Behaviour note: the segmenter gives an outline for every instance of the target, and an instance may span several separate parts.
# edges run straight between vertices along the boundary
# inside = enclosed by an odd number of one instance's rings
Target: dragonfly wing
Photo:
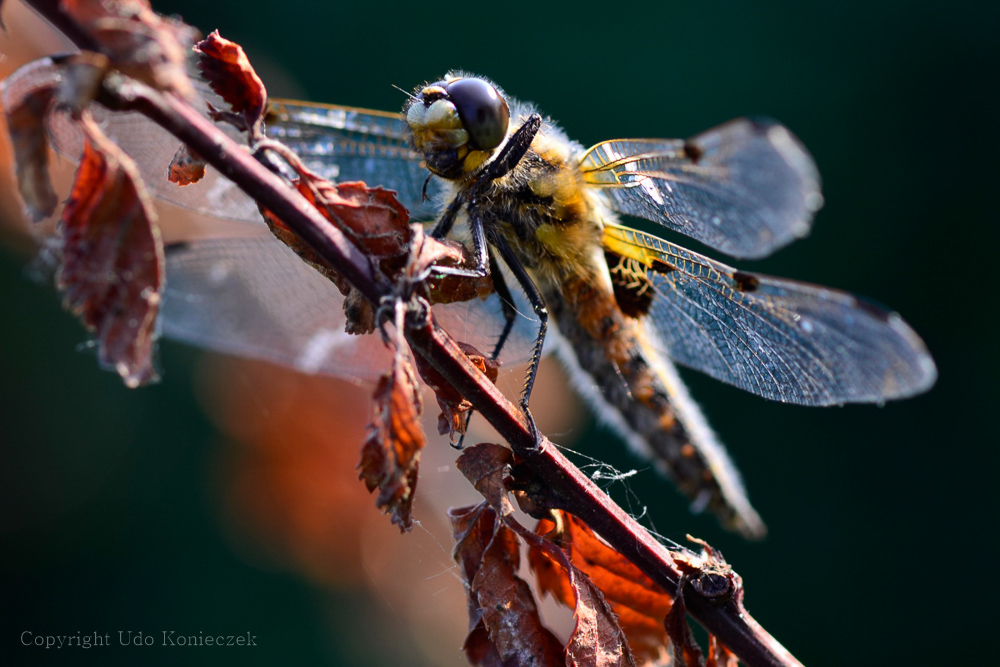
[[[195,241],[167,247],[167,287],[164,297],[161,320],[162,332],[166,337],[229,354],[266,360],[309,373],[329,374],[364,381],[372,380],[390,368],[391,358],[378,335],[354,336],[344,332],[343,299],[337,288],[274,237],[251,237]],[[488,355],[503,325],[499,299],[494,295],[488,299],[434,307],[438,321],[459,340],[471,343]],[[532,338],[530,322],[524,320],[515,327],[513,339],[502,358],[507,362],[527,358]]]
[[[808,233],[813,215],[822,203],[819,176],[811,156],[789,130],[772,120],[737,119],[686,140],[625,139],[603,142],[586,151],[580,164],[586,182],[604,190],[615,210],[664,225],[734,257],[759,258]]]
[[[644,277],[655,292],[647,320],[660,340],[664,352],[679,363],[702,371],[713,377],[769,399],[805,405],[825,405],[860,402],[876,402],[910,396],[926,390],[936,379],[936,368],[922,341],[898,314],[884,310],[844,292],[766,276],[742,272],[652,236],[613,225],[606,229],[605,246],[645,266]]]
[[[302,159],[306,166],[331,181],[363,181],[372,186],[379,185],[395,191],[399,200],[409,211],[414,222],[437,218],[437,197],[441,189],[440,180],[435,176],[428,182],[428,171],[424,168],[421,156],[409,148],[407,126],[400,114],[366,110],[349,107],[294,102],[278,100],[272,103],[267,120],[267,135],[286,144]]]
[[[167,337],[228,354],[262,359],[310,373],[324,373],[368,381],[389,368],[391,358],[377,336],[353,337],[344,331],[343,299],[336,287],[300,259],[277,239],[264,237],[198,241],[167,247],[167,286],[164,296],[161,319],[162,333]]]
[[[415,221],[433,219],[436,215],[436,198],[441,188],[439,180],[433,179],[423,188],[429,172],[423,168],[420,156],[407,147],[407,126],[398,114],[345,107],[272,100],[267,119],[267,136],[288,144],[312,170],[331,181],[360,181],[394,190]],[[91,111],[105,133],[134,159],[150,190],[159,198],[199,213],[222,219],[263,224],[256,203],[231,182],[209,166],[204,179],[192,185],[178,186],[167,179],[168,166],[180,145],[179,140],[140,113],[113,112],[94,104]],[[64,114],[55,114],[49,132],[55,151],[77,163],[82,152],[82,135]],[[200,98],[195,105],[207,114],[206,101],[219,108],[226,106],[202,81],[193,80]],[[61,77],[58,67],[18,74],[14,77]],[[246,139],[228,124],[219,123],[218,127],[240,144]]]

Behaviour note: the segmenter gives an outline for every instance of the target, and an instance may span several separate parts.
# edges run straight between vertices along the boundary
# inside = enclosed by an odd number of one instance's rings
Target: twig
[[[453,339],[425,312],[423,318],[418,311],[411,318],[405,334],[412,348],[434,366],[501,434],[537,479],[542,480],[560,507],[574,513],[665,590],[676,590],[682,576],[669,552],[560,453],[546,438],[538,448],[522,415],[468,360]],[[110,77],[101,100],[113,108],[139,111],[181,140],[251,197],[270,210],[374,304],[391,293],[376,283],[366,256],[298,194],[188,104],[170,93],[161,93],[125,78]],[[709,599],[687,582],[684,591],[688,612],[750,667],[788,666],[801,664],[749,616],[738,598]],[[36,11],[60,29],[81,48],[95,48],[94,40],[61,9],[59,0],[26,0]]]

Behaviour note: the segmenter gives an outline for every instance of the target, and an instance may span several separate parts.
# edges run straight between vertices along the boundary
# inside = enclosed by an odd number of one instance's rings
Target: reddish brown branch
[[[405,332],[412,347],[452,383],[502,435],[539,480],[543,480],[555,505],[578,516],[665,590],[676,590],[682,576],[669,552],[565,458],[547,439],[537,449],[520,411],[504,397],[466,357],[453,339],[426,316],[415,316]],[[377,285],[366,256],[298,194],[183,100],[173,95],[154,91],[125,77],[110,76],[102,100],[114,108],[140,111],[184,142],[250,196],[270,210],[374,304],[391,293],[388,286]],[[724,602],[705,596],[689,583],[683,588],[689,613],[748,665],[758,667],[800,664],[747,614],[738,598],[726,598]],[[26,0],[32,7],[83,48],[93,47],[93,41],[61,8],[58,0]]]

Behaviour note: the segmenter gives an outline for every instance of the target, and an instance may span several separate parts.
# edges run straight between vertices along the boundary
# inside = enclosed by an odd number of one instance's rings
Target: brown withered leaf
[[[567,663],[585,667],[635,666],[636,662],[622,627],[602,591],[590,577],[571,562],[569,555],[553,542],[514,523],[519,534],[528,544],[529,556],[542,554],[547,561],[547,566],[560,570],[565,585],[564,592],[574,613],[575,626],[566,647]]]
[[[159,90],[169,90],[190,99],[194,94],[185,69],[185,60],[188,50],[198,34],[196,30],[178,21],[157,15],[146,0],[118,0],[114,2],[95,0],[62,0],[63,9],[69,13],[100,46],[100,51],[109,58],[114,68]]]
[[[54,214],[58,201],[49,176],[49,155],[45,124],[45,119],[55,94],[54,88],[40,88],[23,95],[16,106],[7,106],[5,112],[16,163],[16,175],[20,194],[32,218],[37,221]]]
[[[364,183],[354,182],[335,185],[300,165],[289,155],[290,161],[301,175],[294,187],[325,217],[335,225],[359,246],[383,275],[394,276],[406,266],[411,231],[408,223],[408,213],[395,197],[394,193],[379,187],[369,189]],[[276,216],[263,207],[261,212],[275,235],[314,268],[334,283],[345,297],[346,331],[355,334],[368,334],[374,331],[375,319],[373,306]]]
[[[251,131],[251,136],[255,138],[259,133],[267,102],[267,94],[263,83],[252,67],[242,48],[236,43],[221,37],[218,31],[214,31],[205,39],[195,45],[194,49],[199,55],[198,66],[214,92],[220,96],[230,106],[232,113],[213,111],[213,116],[216,120],[223,119],[244,131]]]
[[[603,594],[614,611],[638,662],[658,661],[663,657],[667,640],[663,622],[674,600],[627,559],[597,537],[589,527],[571,514],[558,511],[554,513],[557,521],[541,520],[535,529],[536,534],[545,535],[560,544],[572,564],[581,570]],[[566,569],[553,561],[550,554],[529,544],[528,559],[542,593],[549,593],[558,601],[571,608],[575,604],[574,589]]]
[[[164,256],[154,210],[132,160],[102,134],[89,115],[84,114],[80,126],[84,136],[83,156],[61,221],[62,263],[57,279],[66,307],[78,315],[97,338],[99,363],[116,370],[128,386],[134,387],[157,379],[153,361],[155,346],[155,328],[164,281]]]
[[[664,626],[670,639],[672,650],[672,658],[671,665],[677,667],[700,667],[704,664],[701,650],[694,637],[686,618],[686,608],[682,595],[678,594],[673,606],[667,614],[664,622]]]
[[[710,634],[708,645],[708,656],[705,667],[738,667],[739,663],[737,657],[714,636]]]
[[[471,591],[471,584],[481,566],[486,548],[493,536],[496,525],[496,514],[488,504],[481,503],[477,505],[450,509],[449,516],[452,526],[454,543],[453,557],[459,567],[466,585],[467,597],[467,606],[470,630],[463,645],[463,649],[470,664],[482,667],[501,667],[503,662],[486,629],[477,595]]]
[[[168,169],[168,180],[180,186],[190,185],[199,181],[206,175],[206,161],[194,152],[185,144],[181,144],[171,160]]]
[[[400,527],[401,532],[412,528],[412,505],[417,479],[421,451],[427,442],[419,421],[420,409],[420,396],[415,375],[410,365],[401,354],[397,354],[391,372],[381,377],[374,393],[375,417],[369,427],[367,439],[363,446],[359,466],[359,477],[370,491],[379,490],[375,505],[392,516],[392,522]]]
[[[467,431],[468,416],[473,406],[430,364],[418,356],[416,362],[417,369],[425,383],[434,391],[438,404],[442,411],[438,420],[438,430],[441,435],[463,434]],[[461,342],[457,343],[464,354],[492,383],[496,383],[499,370],[499,362],[488,358],[472,345]]]
[[[456,461],[456,466],[495,510],[503,517],[512,513],[514,509],[507,496],[507,491],[503,479],[507,467],[513,460],[513,452],[508,448],[498,444],[484,443],[465,449]]]
[[[553,666],[566,664],[561,643],[542,623],[533,596],[526,582],[516,575],[519,565],[519,542],[515,532],[497,520],[497,514],[486,502],[475,506],[450,511],[456,545],[453,554],[468,585],[470,629],[465,645],[466,655],[470,662],[477,665],[524,665]]]

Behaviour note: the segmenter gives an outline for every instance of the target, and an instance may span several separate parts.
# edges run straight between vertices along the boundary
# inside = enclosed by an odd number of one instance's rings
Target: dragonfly
[[[530,390],[542,351],[552,350],[568,369],[578,392],[631,447],[676,483],[695,511],[711,510],[724,526],[754,539],[766,530],[726,452],[684,386],[675,364],[691,368],[770,400],[812,406],[881,402],[916,395],[933,386],[937,369],[923,342],[899,315],[841,291],[740,270],[623,223],[628,216],[644,219],[735,258],[762,258],[806,234],[822,201],[819,174],[810,155],[790,130],[770,119],[737,119],[687,139],[613,139],[587,149],[568,138],[558,126],[483,77],[456,72],[417,88],[401,113],[275,99],[269,106],[267,136],[290,147],[309,169],[333,181],[360,181],[393,189],[414,220],[427,221],[433,235],[458,237],[469,246],[476,261],[469,275],[492,274],[497,291],[486,299],[434,307],[438,320],[459,340],[503,348],[503,361],[530,360],[521,406],[529,417]],[[222,352],[268,360],[306,372],[371,379],[386,368],[386,355],[378,338],[346,335],[339,290],[269,233],[253,200],[212,170],[200,183],[179,188],[163,177],[178,142],[138,114],[107,114],[101,119],[106,133],[133,157],[157,197],[218,220],[240,223],[237,237],[201,238],[169,243],[161,324],[164,336]],[[55,147],[66,156],[77,156],[79,139],[57,122],[51,127]]]

